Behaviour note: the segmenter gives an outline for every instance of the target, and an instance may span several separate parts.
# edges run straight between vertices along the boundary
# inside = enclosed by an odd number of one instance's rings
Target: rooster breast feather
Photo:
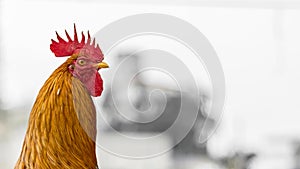
[[[53,72],[39,92],[37,98],[31,111],[28,126],[21,153],[21,154],[14,169],[44,169],[48,168],[55,169],[63,169],[93,169],[98,168],[97,165],[95,149],[96,129],[96,111],[92,100],[84,85],[68,71],[68,65],[72,62],[72,58],[70,58]]]

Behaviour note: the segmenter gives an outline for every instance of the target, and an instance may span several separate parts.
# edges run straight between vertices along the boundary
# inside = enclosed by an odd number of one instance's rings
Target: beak
[[[104,62],[99,62],[101,63],[97,64],[98,69],[103,68],[109,68],[109,65],[108,64]]]

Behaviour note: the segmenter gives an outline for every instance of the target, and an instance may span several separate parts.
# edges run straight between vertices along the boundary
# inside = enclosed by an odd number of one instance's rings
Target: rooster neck
[[[66,62],[53,72],[53,73],[44,84],[39,93],[32,109],[29,120],[28,127],[22,149],[21,155],[15,168],[72,168],[95,169],[97,166],[95,150],[96,128],[96,111],[91,97],[82,83],[77,79],[72,76],[68,69],[68,62]]]

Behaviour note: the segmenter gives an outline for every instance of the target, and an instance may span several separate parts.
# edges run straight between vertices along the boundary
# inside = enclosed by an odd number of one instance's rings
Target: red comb
[[[82,33],[82,38],[80,43],[78,40],[78,38],[75,23],[74,26],[74,40],[72,40],[67,32],[68,31],[65,31],[68,41],[68,42],[63,39],[59,36],[57,32],[56,33],[58,41],[57,43],[55,40],[51,39],[52,43],[50,46],[51,51],[58,57],[71,56],[76,51],[80,50],[80,52],[84,54],[92,57],[98,60],[103,60],[103,55],[101,50],[98,44],[95,47],[95,37],[91,45],[91,38],[89,32],[88,33],[88,38],[86,43],[85,41],[85,37],[82,31],[81,35]]]

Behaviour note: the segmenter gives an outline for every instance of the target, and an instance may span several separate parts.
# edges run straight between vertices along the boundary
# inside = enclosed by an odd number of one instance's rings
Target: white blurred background
[[[195,155],[187,151],[188,157],[184,158],[180,155],[175,157],[172,151],[160,157],[146,160],[130,160],[120,158],[99,150],[99,163],[104,169],[115,168],[174,168],[176,163],[178,168],[200,168],[261,169],[300,169],[300,117],[299,113],[300,79],[300,20],[300,1],[270,0],[213,0],[209,1],[201,0],[173,1],[169,0],[159,1],[141,0],[143,1],[130,0],[98,1],[94,0],[84,1],[69,1],[1,0],[0,5],[0,102],[0,167],[6,169],[13,168],[14,164],[19,156],[29,114],[31,107],[40,88],[55,68],[59,66],[66,58],[56,58],[49,49],[50,39],[55,37],[55,30],[62,34],[66,28],[70,33],[75,22],[78,30],[89,30],[93,34],[106,25],[123,17],[141,13],[160,13],[176,16],[194,25],[208,38],[218,55],[224,70],[226,85],[226,104],[222,119],[217,130],[207,143],[204,149],[199,148],[199,153]],[[210,84],[205,76],[198,75],[198,81],[203,93],[209,96]],[[107,57],[106,62],[113,62],[114,58]],[[168,144],[168,137],[160,144]],[[115,139],[107,134],[107,139]],[[130,149],[130,144],[123,147]]]

